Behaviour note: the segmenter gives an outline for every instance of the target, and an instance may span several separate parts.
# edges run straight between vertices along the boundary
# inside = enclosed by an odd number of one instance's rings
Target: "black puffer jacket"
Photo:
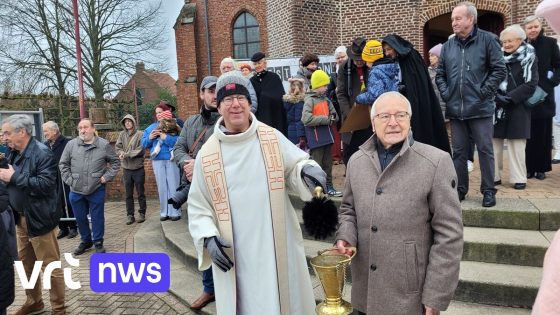
[[[57,165],[52,153],[50,149],[36,139],[32,138],[24,151],[18,155],[14,150],[10,157],[10,162],[16,170],[8,184],[8,189],[10,197],[10,203],[16,215],[24,215],[26,220],[29,237],[33,237],[43,235],[49,232],[58,225],[61,214],[61,208],[59,196],[60,192],[60,185],[56,184],[59,179]],[[19,222],[19,218],[16,218],[16,222]]]
[[[455,36],[443,45],[436,76],[436,82],[442,98],[446,103],[446,117],[453,119],[466,119],[490,117],[494,115],[495,105],[494,99],[498,86],[506,78],[506,69],[497,35],[478,29],[476,24],[472,34],[464,43]]]

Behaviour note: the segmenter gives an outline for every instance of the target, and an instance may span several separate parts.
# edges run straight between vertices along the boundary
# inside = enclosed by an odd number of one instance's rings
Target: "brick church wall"
[[[419,52],[424,52],[424,25],[431,19],[451,12],[453,8],[460,1],[440,0],[389,0],[381,1],[359,0],[208,0],[208,6],[211,54],[211,74],[219,76],[219,63],[224,57],[233,55],[232,26],[235,18],[243,11],[247,11],[256,17],[260,25],[261,47],[271,58],[297,57],[306,52],[313,52],[319,54],[331,54],[337,46],[349,44],[353,38],[360,36],[370,39],[381,39],[388,34],[398,34],[411,42]],[[192,24],[177,23],[176,28],[177,54],[179,71],[178,90],[178,100],[181,118],[198,112],[199,105],[197,85],[205,75],[209,75],[204,17],[204,0],[186,0],[188,4],[196,5],[196,17]],[[493,11],[504,17],[505,26],[520,22],[527,16],[533,13],[540,0],[482,0],[474,2],[479,10]],[[190,76],[196,77],[195,83],[184,83],[185,79]],[[550,34],[550,28],[545,24],[545,31]]]

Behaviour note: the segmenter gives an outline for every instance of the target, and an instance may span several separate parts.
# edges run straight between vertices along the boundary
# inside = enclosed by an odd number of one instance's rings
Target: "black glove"
[[[205,238],[204,245],[207,249],[210,256],[215,265],[219,268],[224,272],[226,272],[231,269],[234,265],[230,258],[225,252],[223,248],[229,248],[232,246],[228,242],[220,237],[214,236],[209,238]]]
[[[321,186],[324,192],[326,193],[326,173],[318,166],[308,164],[303,167],[301,173],[301,177],[313,196],[315,194],[314,190],[316,186]]]
[[[504,107],[509,105],[513,102],[512,101],[511,97],[507,96],[508,95],[498,93],[496,96],[495,100],[498,106]]]

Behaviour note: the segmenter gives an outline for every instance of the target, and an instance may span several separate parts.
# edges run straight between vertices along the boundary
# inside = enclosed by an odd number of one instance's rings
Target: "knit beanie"
[[[379,59],[383,58],[383,52],[382,45],[379,41],[375,40],[371,40],[366,42],[366,44],[362,52],[362,59],[366,62],[372,62],[372,63]]]
[[[441,52],[443,45],[440,43],[433,47],[429,50],[429,53],[438,56],[436,57],[440,57]]]
[[[310,79],[311,87],[312,89],[316,89],[329,84],[330,82],[330,78],[327,73],[326,73],[322,70],[315,70],[311,76],[311,81]]]
[[[248,100],[251,105],[251,100],[250,95],[247,88],[248,84],[252,84],[249,80],[242,76],[234,75],[223,75],[219,77],[216,85],[217,95],[217,103],[219,107],[223,99],[228,96],[237,94],[240,95],[244,95]]]

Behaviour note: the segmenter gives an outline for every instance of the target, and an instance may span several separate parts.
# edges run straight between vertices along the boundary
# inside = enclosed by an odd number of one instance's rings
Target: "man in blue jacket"
[[[455,36],[446,42],[443,47],[436,76],[436,82],[442,98],[446,103],[446,117],[450,119],[452,139],[453,163],[458,176],[457,188],[460,201],[464,200],[468,190],[469,182],[467,164],[469,141],[469,129],[474,139],[478,152],[481,174],[481,191],[484,195],[482,205],[487,208],[496,205],[494,182],[494,160],[492,143],[493,131],[493,119],[495,107],[494,98],[499,85],[506,77],[506,68],[498,38],[493,34],[482,30],[477,27],[477,11],[475,5],[470,2],[461,2],[452,10],[452,25]]]

